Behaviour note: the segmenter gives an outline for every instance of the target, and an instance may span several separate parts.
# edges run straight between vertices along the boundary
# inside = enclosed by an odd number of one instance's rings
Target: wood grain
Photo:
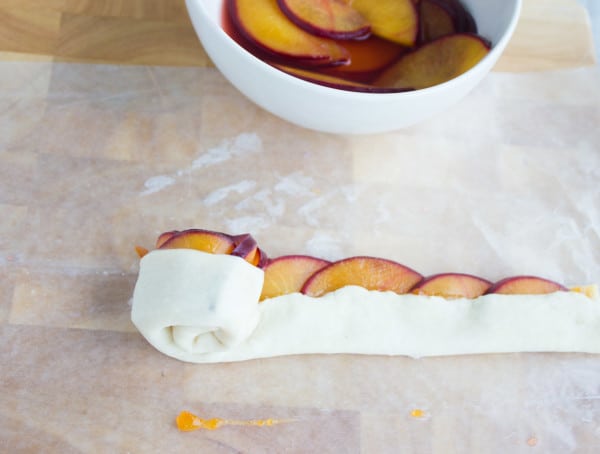
[[[589,18],[585,9],[574,0],[558,0],[546,1],[524,0],[521,18],[514,35],[502,58],[495,69],[506,71],[548,70],[564,68],[595,65],[594,47]]]
[[[32,56],[47,57],[60,61],[163,66],[212,66],[211,62],[199,43],[187,14],[184,0],[0,0],[0,59],[17,60],[30,60]],[[595,65],[593,44],[586,10],[575,0],[525,0],[521,19],[513,39],[496,68],[503,71],[526,71]]]

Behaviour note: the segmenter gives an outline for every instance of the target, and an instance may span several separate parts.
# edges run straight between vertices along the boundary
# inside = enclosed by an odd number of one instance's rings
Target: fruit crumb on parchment
[[[183,411],[176,417],[176,422],[177,428],[181,431],[193,431],[201,429],[211,430],[215,430],[223,426],[229,425],[244,426],[253,426],[262,427],[292,422],[295,421],[290,419],[286,420],[267,419],[247,420],[233,420],[217,418],[203,419],[187,411]]]
[[[538,441],[536,437],[531,437],[527,440],[527,444],[531,447],[533,447],[537,445]]]
[[[421,409],[413,409],[410,413],[410,415],[414,418],[423,418],[425,415],[425,411]]]

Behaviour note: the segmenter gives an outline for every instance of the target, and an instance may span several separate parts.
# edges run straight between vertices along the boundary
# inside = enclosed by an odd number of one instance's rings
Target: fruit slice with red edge
[[[349,5],[363,15],[371,25],[371,32],[380,37],[405,46],[413,46],[416,41],[418,30],[418,15],[416,7],[412,0],[344,0],[345,3]]]
[[[191,229],[176,233],[161,245],[160,249],[180,249],[184,248],[197,250],[215,254],[229,254],[234,250],[235,242],[232,237],[223,233],[198,229]]]
[[[350,91],[372,93],[388,93],[402,91],[410,91],[407,89],[400,90],[393,88],[384,88],[352,81],[344,78],[299,68],[295,68],[290,66],[274,64],[274,66],[282,71],[306,81],[333,88]]]
[[[232,21],[240,33],[249,41],[260,48],[280,58],[303,61],[308,63],[326,65],[347,63],[349,59],[347,51],[341,46],[332,40],[315,36],[301,29],[289,20],[283,13],[279,7],[276,0],[228,0]]]
[[[457,32],[456,25],[456,17],[454,13],[447,3],[437,0],[421,0],[419,7],[419,16],[420,20],[419,37],[421,43],[425,43],[446,35],[452,34]]]
[[[167,241],[176,234],[180,232],[176,230],[171,231],[165,232],[160,234],[156,241],[155,248],[159,248]]]
[[[283,13],[296,25],[311,34],[333,39],[353,39],[366,38],[370,33],[370,24],[359,12],[347,4],[339,0],[278,0],[278,4]]]
[[[419,295],[436,296],[447,298],[475,298],[484,294],[492,286],[491,282],[473,275],[458,273],[443,273],[427,277],[412,289],[411,293]]]
[[[543,278],[535,276],[516,276],[503,279],[494,284],[486,293],[521,295],[546,294],[561,291],[568,291],[568,289],[559,283]]]
[[[260,300],[271,298],[300,291],[308,278],[316,272],[329,264],[330,262],[319,258],[303,255],[290,255],[279,257],[271,260],[264,266],[264,281],[263,288]]]
[[[249,234],[235,235],[233,238],[235,246],[230,255],[238,256],[255,266],[260,266],[266,264],[267,256],[258,246],[258,244],[254,238]]]
[[[489,46],[487,42],[477,35],[463,34],[454,34],[439,38],[401,57],[398,62],[393,65],[388,69],[375,81],[375,85],[382,87],[412,87],[416,89],[427,88],[450,80],[464,73],[473,67],[489,53]]]
[[[303,286],[302,293],[310,296],[317,297],[349,285],[355,285],[363,287],[369,290],[392,291],[401,294],[406,293],[422,280],[422,276],[415,271],[405,266],[390,260],[371,257],[360,256],[349,258],[334,262],[312,275]]]

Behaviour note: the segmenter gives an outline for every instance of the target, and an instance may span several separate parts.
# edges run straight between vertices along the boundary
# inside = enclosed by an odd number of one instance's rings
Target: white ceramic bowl
[[[488,55],[473,68],[460,76],[447,82],[430,88],[400,93],[361,93],[330,88],[302,80],[276,69],[253,56],[226,34],[221,25],[224,0],[186,0],[188,12],[204,49],[222,74],[242,93],[255,103],[273,114],[299,126],[319,131],[342,134],[361,134],[391,131],[414,124],[444,110],[458,101],[477,85],[492,68],[505,48],[515,28],[520,11],[522,0],[462,0],[474,18],[480,34],[492,41],[492,48]]]

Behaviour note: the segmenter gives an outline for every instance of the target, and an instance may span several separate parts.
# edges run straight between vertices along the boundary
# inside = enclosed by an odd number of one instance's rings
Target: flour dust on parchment
[[[141,197],[158,192],[167,187],[174,185],[178,180],[191,174],[196,171],[221,163],[228,161],[235,157],[260,152],[262,149],[262,140],[256,133],[243,133],[234,138],[222,141],[219,145],[202,154],[192,162],[188,168],[178,170],[169,175],[159,175],[153,176],[147,179],[144,184],[145,190],[140,193]]]
[[[265,146],[261,137],[256,132],[245,132],[233,137],[221,140],[216,146],[200,151],[182,168],[176,168],[165,174],[153,175],[146,178],[143,190],[138,192],[138,196],[143,198],[148,210],[159,216],[166,228],[206,227],[210,226],[231,232],[251,232],[256,235],[269,229],[278,230],[286,226],[306,225],[312,233],[299,240],[304,242],[304,252],[333,258],[342,256],[343,246],[349,234],[339,231],[338,226],[348,222],[332,214],[332,206],[343,212],[351,212],[351,207],[360,202],[361,192],[359,185],[333,179],[328,175],[310,173],[310,169],[279,163],[276,171],[270,170],[282,155],[278,145],[270,148]],[[372,220],[376,223],[389,216],[383,207],[379,216]]]

